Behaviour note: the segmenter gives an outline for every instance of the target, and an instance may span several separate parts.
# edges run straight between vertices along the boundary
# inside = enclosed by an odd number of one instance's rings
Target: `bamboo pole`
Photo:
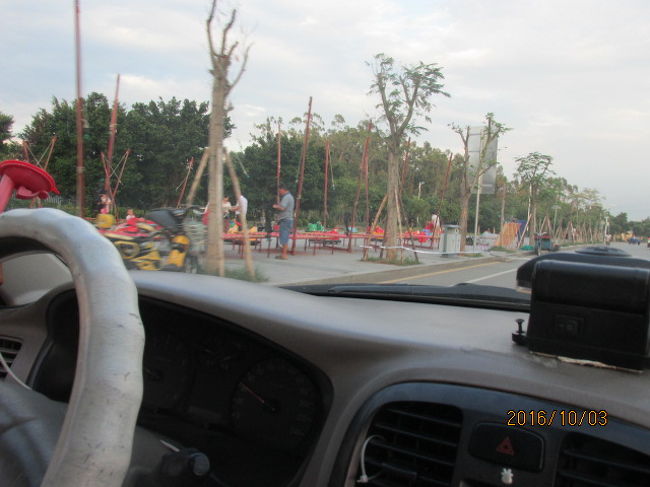
[[[363,255],[362,260],[367,260],[367,248],[369,243],[369,239],[371,238],[378,223],[381,214],[387,202],[388,194],[385,194],[381,202],[367,236],[364,242],[365,243],[364,247],[364,251]]]
[[[192,157],[189,162],[188,167],[187,173],[184,179],[184,181],[177,201],[176,208],[180,207],[181,202],[185,192],[188,180],[194,164],[194,157]]]
[[[291,254],[294,255],[295,251],[297,232],[297,227],[298,219],[300,214],[302,193],[304,178],[304,173],[309,140],[312,108],[312,97],[310,96],[309,100],[307,118],[302,150],[300,163],[297,195],[295,205],[295,216],[293,224]]]
[[[361,161],[360,160],[357,188],[353,205],[351,223],[351,227],[349,233],[348,247],[347,251],[352,252],[352,232],[356,224],[356,217],[358,209],[358,204],[360,196],[362,182],[365,180],[365,165],[368,155],[370,136],[368,135],[365,141]],[[368,131],[370,131],[372,127],[372,123],[368,123]],[[367,185],[366,190],[367,192]]]
[[[54,147],[59,137],[55,136],[54,135],[51,139],[47,155],[45,161],[43,165],[44,170],[47,170],[50,162]]]
[[[365,196],[366,204],[364,218],[364,225],[366,228],[366,232],[370,223],[370,219],[369,196],[369,151],[366,151],[366,155],[364,165],[364,174]],[[369,132],[372,128],[372,124],[369,124]]]
[[[204,150],[191,186],[186,203],[189,207],[192,205],[197,192],[200,181],[203,174],[207,165],[209,152],[208,151],[209,147],[206,147]]]
[[[239,213],[241,220],[243,239],[242,245],[246,271],[250,278],[253,280],[255,279],[255,271],[251,252],[249,236],[249,232],[246,215],[243,211],[242,213],[241,208]],[[225,160],[233,186],[237,203],[237,205],[240,205],[241,199],[241,190],[238,176],[237,175],[229,153],[228,151],[225,151]]]
[[[117,115],[119,104],[118,98],[119,92],[120,74],[117,74],[115,94],[114,99],[109,127],[109,136],[106,159],[107,172],[107,176],[105,180],[104,190],[109,193],[111,186],[110,179],[112,171],[112,160],[116,133],[117,119]]]
[[[115,214],[117,214],[116,195],[122,180],[122,177],[131,152],[131,150],[127,149],[120,163],[121,165],[120,173],[116,182],[114,188],[110,193],[111,197],[111,201],[112,201]]]
[[[281,123],[279,119],[278,122],[277,145],[277,151],[276,174],[276,204],[279,204],[280,200],[279,190],[281,173]]]
[[[324,175],[323,201],[323,226],[326,227],[328,218],[328,188],[330,157],[330,141],[327,139],[325,147]]]

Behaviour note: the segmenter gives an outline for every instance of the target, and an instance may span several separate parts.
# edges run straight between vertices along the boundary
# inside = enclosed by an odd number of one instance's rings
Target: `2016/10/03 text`
[[[554,425],[567,426],[606,426],[609,420],[607,411],[603,410],[548,410],[508,410],[506,413],[506,424],[509,426],[550,426]]]

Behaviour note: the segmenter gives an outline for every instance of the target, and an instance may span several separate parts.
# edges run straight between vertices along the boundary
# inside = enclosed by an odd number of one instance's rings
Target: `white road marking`
[[[465,281],[463,282],[469,283],[473,283],[489,279],[503,275],[513,272],[517,271],[517,268],[513,268],[515,269],[510,269],[505,271],[478,278],[471,280]]]
[[[487,263],[478,264],[455,268],[438,271],[422,274],[418,274],[413,276],[407,277],[384,281],[381,281],[380,284],[387,284],[413,280],[425,278],[443,274],[451,273],[473,268],[494,265],[499,262],[489,262]]]

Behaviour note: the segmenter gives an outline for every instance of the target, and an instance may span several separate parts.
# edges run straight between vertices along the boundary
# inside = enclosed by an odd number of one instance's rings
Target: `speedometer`
[[[272,358],[257,363],[244,374],[236,386],[231,405],[231,419],[233,428],[237,433],[267,446],[282,450],[290,450],[299,446],[302,441],[312,430],[316,417],[318,395],[316,387],[307,375],[283,358]]]

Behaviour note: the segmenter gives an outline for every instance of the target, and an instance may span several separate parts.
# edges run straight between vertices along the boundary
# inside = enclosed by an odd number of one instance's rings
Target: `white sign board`
[[[482,194],[494,194],[496,190],[497,160],[498,137],[492,140],[484,151],[484,144],[486,136],[484,132],[485,126],[470,127],[468,143],[469,161],[469,175],[471,180],[479,164],[482,152],[484,152],[484,159],[481,165],[481,170],[485,171],[480,179]],[[477,189],[474,185],[471,193],[476,193]],[[484,169],[489,166],[487,170]]]

